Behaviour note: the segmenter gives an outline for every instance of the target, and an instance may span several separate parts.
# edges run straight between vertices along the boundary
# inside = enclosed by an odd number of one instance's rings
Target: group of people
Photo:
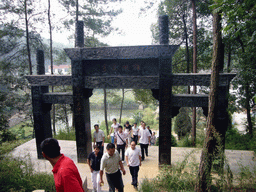
[[[98,124],[94,125],[95,132],[93,134],[93,152],[89,154],[87,162],[90,169],[93,186],[94,191],[101,192],[101,187],[104,183],[103,178],[104,169],[109,187],[109,191],[114,192],[116,188],[118,191],[122,192],[124,187],[122,177],[126,172],[123,165],[125,159],[132,178],[132,184],[136,190],[137,189],[138,183],[138,174],[141,163],[145,158],[145,155],[148,156],[148,145],[155,145],[155,133],[151,133],[150,127],[146,128],[146,123],[142,121],[139,128],[135,122],[133,128],[127,121],[124,128],[116,122],[114,118],[110,133],[113,138],[112,142],[107,144],[106,148],[107,152],[104,154],[104,148],[105,136],[104,131],[100,130]],[[82,182],[80,175],[73,161],[69,158],[60,153],[60,147],[57,140],[52,138],[48,138],[41,143],[41,147],[43,155],[52,164],[56,190],[57,192],[64,191],[83,191]],[[140,150],[136,145],[140,142]],[[120,153],[122,153],[122,157],[120,157]]]

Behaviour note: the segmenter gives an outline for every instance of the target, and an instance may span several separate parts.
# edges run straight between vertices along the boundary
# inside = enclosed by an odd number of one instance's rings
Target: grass
[[[37,189],[43,189],[46,191],[55,191],[54,179],[52,174],[48,174],[44,172],[34,172],[34,170],[33,165],[29,156],[26,157],[28,158],[14,158],[7,156],[1,160],[0,167],[0,191],[6,192],[11,191],[30,192]]]
[[[139,192],[149,192],[153,191],[156,192],[189,191],[194,191],[194,188],[197,182],[199,164],[193,160],[194,156],[192,151],[192,153],[186,155],[184,160],[182,162],[175,164],[171,166],[162,166],[160,171],[156,178],[150,179],[144,179],[139,187]],[[228,164],[225,160],[225,167],[224,172],[212,172],[211,177],[210,185],[211,191],[239,191],[256,190],[256,165],[252,170],[247,166],[240,165],[240,170],[238,174],[234,175],[230,169]],[[188,158],[192,158],[189,164],[188,162]]]
[[[14,126],[9,129],[11,133],[15,134],[17,138],[28,138],[28,137],[32,138],[33,132],[33,127],[30,123],[32,122],[28,121],[25,121],[27,122],[23,122]]]
[[[6,154],[10,152],[15,148],[20,145],[30,140],[31,139],[23,139],[21,140],[16,140],[8,142],[5,142],[0,145],[0,160],[1,158],[4,154]]]

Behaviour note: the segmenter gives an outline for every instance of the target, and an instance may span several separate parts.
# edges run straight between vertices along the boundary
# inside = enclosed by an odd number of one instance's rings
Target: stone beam
[[[173,74],[172,79],[173,77],[173,86],[190,86],[194,85],[199,86],[210,86],[210,84],[211,74],[193,73],[181,73],[177,74]],[[234,73],[220,73],[219,86],[224,86],[229,85],[230,81],[237,75]]]
[[[191,94],[174,94],[172,97],[173,108],[174,107],[208,107],[208,95],[204,95],[196,94],[195,95]]]
[[[56,104],[73,104],[73,94],[70,92],[55,92],[51,93],[47,93],[43,94],[42,100],[43,98],[43,103]]]
[[[136,76],[125,76],[120,77],[116,76],[110,76],[112,77],[106,76],[107,77],[102,76],[104,77],[86,77],[84,78],[85,82],[85,88],[99,88],[118,89],[124,88],[143,89],[158,89],[159,85],[159,78],[155,76],[138,77]]]
[[[72,76],[68,75],[28,75],[26,77],[28,81],[31,86],[55,86],[68,85],[72,85]]]
[[[85,84],[85,88],[91,88],[89,89],[98,88],[106,88],[110,89],[115,88],[123,88],[146,89],[159,89],[159,76],[132,76],[132,73],[131,76],[84,76]],[[72,85],[72,76],[62,75],[29,75],[31,76],[26,76],[31,86],[53,86],[68,85]],[[166,74],[167,78],[172,78],[173,84],[175,86],[190,86],[194,85],[201,86],[210,86],[210,74],[190,74],[179,74],[167,75]],[[236,74],[232,73],[221,73],[220,76],[220,86],[224,86],[228,85],[230,81],[234,78]]]
[[[164,58],[170,57],[170,59],[179,47],[179,45],[151,45],[147,46],[141,46],[109,47],[87,48],[70,48],[64,49],[71,60],[106,60],[111,59],[109,60],[138,59],[146,59],[155,58],[166,57]]]

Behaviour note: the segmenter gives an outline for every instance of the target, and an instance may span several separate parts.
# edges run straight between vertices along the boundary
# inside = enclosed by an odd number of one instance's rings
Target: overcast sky
[[[122,32],[121,34],[113,33],[106,37],[99,39],[103,42],[111,46],[122,46],[143,45],[148,45],[152,44],[152,37],[150,29],[151,24],[157,22],[157,7],[158,3],[155,3],[154,7],[152,8],[144,14],[140,14],[140,8],[144,6],[143,0],[127,0],[119,4],[124,11],[114,19],[113,23],[112,23],[114,27],[118,27]],[[59,32],[53,31],[53,38],[55,42],[60,42],[66,44],[71,43],[67,39],[72,32]],[[47,33],[41,35],[46,38],[49,38],[49,34]],[[161,2],[158,0],[154,2]],[[55,18],[56,20],[57,16],[56,14]],[[60,9],[59,13],[62,11]],[[71,46],[74,44],[72,42]]]

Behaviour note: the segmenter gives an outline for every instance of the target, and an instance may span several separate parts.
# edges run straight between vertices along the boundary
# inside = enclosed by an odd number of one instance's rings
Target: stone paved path
[[[45,160],[38,160],[37,156],[35,138],[14,149],[11,153],[14,157],[30,158],[33,164],[36,171],[43,172],[47,172],[51,173],[52,168],[49,162]],[[256,166],[256,157],[254,157],[254,152],[250,151],[226,150],[225,153],[229,163],[232,171],[235,173],[239,171],[239,164],[245,166],[249,166],[251,169]],[[89,168],[87,164],[77,163],[76,150],[76,141],[70,141],[60,140],[59,143],[61,147],[61,152],[72,159],[76,164],[83,180],[87,177],[88,188],[92,190],[91,178]],[[140,168],[139,177],[140,182],[143,178],[154,178],[158,173],[158,146],[149,146],[149,156],[142,162],[142,166]],[[187,154],[193,152],[193,154],[189,157],[188,161],[194,161],[199,163],[201,153],[200,149],[173,147],[171,152],[172,160],[172,164],[174,163],[181,162]],[[124,164],[127,174],[123,178],[124,184],[125,186],[124,191],[131,192],[135,191],[131,185],[131,176],[128,167]],[[101,188],[105,191],[108,191],[108,187],[106,178],[104,176],[104,186]]]

